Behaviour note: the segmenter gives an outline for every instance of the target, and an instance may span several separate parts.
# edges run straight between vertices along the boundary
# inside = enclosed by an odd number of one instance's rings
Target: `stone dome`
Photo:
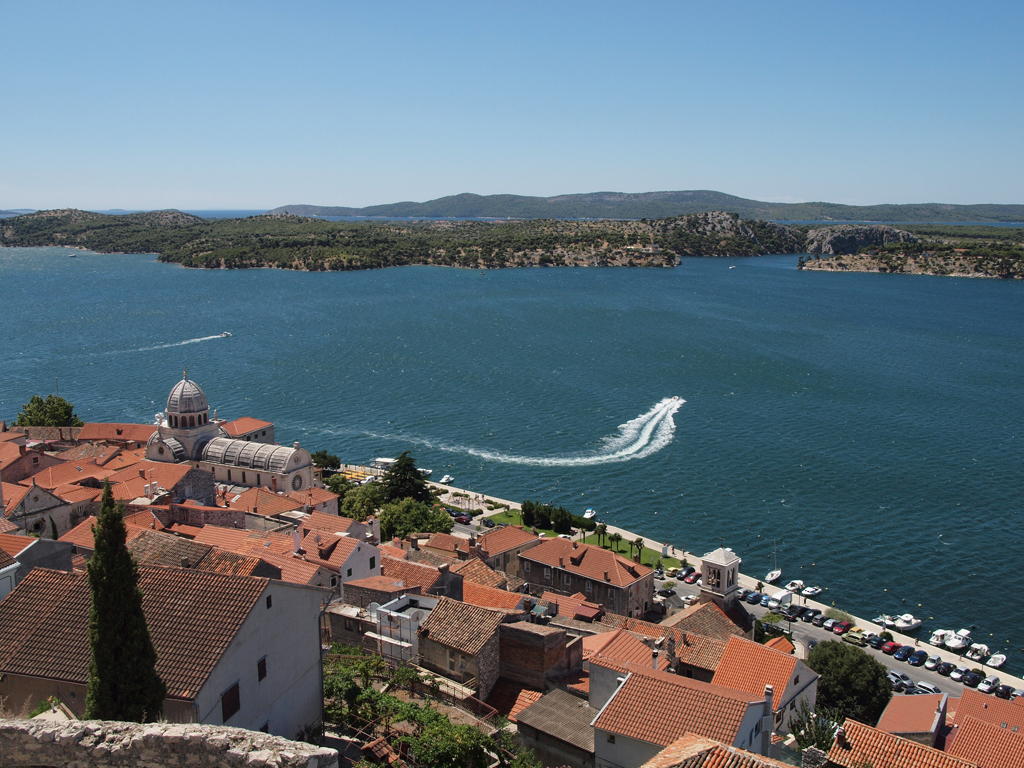
[[[186,378],[184,378],[174,386],[167,399],[166,412],[170,414],[194,414],[208,411],[208,404],[204,393],[199,386]]]

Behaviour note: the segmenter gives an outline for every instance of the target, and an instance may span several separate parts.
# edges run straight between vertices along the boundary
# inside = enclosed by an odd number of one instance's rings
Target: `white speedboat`
[[[590,519],[596,516],[596,511],[592,508],[585,509],[584,516],[583,514],[584,519]]]
[[[423,477],[424,478],[429,478],[432,474],[432,470],[430,469],[419,469],[419,471]]]
[[[988,660],[986,664],[990,667],[998,669],[1006,662],[1007,658],[1005,654],[1000,653],[992,655]]]
[[[441,478],[440,483],[445,484],[449,484],[454,481],[454,477],[448,474],[446,474]]]
[[[970,645],[971,639],[969,630],[963,628],[951,636],[947,638],[945,644],[948,649],[952,651],[961,652]]]
[[[897,617],[895,621],[895,629],[902,632],[912,631],[917,629],[922,625],[922,620],[916,618],[910,614],[904,614]]]
[[[980,643],[974,643],[970,647],[964,655],[970,660],[982,662],[990,655],[990,651],[987,645]]]
[[[882,614],[874,619],[874,623],[878,624],[887,629],[894,629],[896,624],[896,619],[890,615]]]
[[[226,331],[220,334],[221,337],[230,337],[232,334],[230,332],[226,332]]]
[[[954,635],[953,630],[941,629],[936,629],[931,635],[928,641],[930,645],[940,647],[944,644],[946,640]]]
[[[790,592],[796,593],[802,591],[805,587],[805,583],[801,580],[792,580],[786,585],[785,585],[784,589]]]
[[[803,589],[800,594],[805,597],[814,597],[818,595],[823,591],[821,587],[815,586],[811,586]]]

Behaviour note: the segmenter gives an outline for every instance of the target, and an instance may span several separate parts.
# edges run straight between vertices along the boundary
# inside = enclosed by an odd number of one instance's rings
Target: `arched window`
[[[204,413],[202,417],[202,420],[204,425],[208,423],[208,414]]]
[[[171,416],[171,424],[172,428],[176,428],[177,426],[177,417],[175,416]]]
[[[195,417],[190,415],[189,420],[189,427],[195,427]]]

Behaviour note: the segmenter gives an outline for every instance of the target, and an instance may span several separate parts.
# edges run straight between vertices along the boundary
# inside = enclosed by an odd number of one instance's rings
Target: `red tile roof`
[[[0,570],[4,569],[16,564],[17,562],[14,557],[4,550],[0,548]]]
[[[478,536],[476,545],[485,553],[488,558],[515,549],[538,539],[538,535],[529,532],[518,526],[504,526]]]
[[[357,546],[372,546],[348,537],[322,533],[315,531],[308,534],[301,542],[301,548],[304,552],[307,560],[319,563],[335,571],[339,570]]]
[[[893,735],[850,719],[844,722],[845,740],[837,739],[828,754],[830,763],[843,768],[863,768],[866,764],[875,768],[978,768],[975,764],[905,738]]]
[[[498,714],[505,716],[512,722],[516,722],[516,716],[524,709],[540,699],[543,695],[542,691],[533,690],[520,683],[507,680],[503,678],[499,678],[486,702],[490,706],[497,710]]]
[[[713,684],[746,692],[751,695],[762,696],[767,684],[773,685],[774,695],[773,705],[776,712],[783,703],[783,696],[797,669],[798,660],[793,656],[771,649],[747,639],[734,636],[730,637],[712,680]],[[814,672],[807,668],[805,675],[817,677]]]
[[[2,492],[4,507],[3,511],[5,516],[9,516],[21,503],[26,495],[30,492],[30,488],[23,485],[0,482],[0,492]]]
[[[781,635],[764,643],[765,646],[786,654],[794,654],[795,650],[795,646],[789,639]]]
[[[354,523],[353,519],[344,516],[334,515],[315,510],[299,523],[299,529],[303,536],[312,531],[319,531],[329,533],[347,533]]]
[[[324,488],[314,487],[312,486],[304,490],[288,492],[287,496],[293,500],[303,505],[315,506],[331,502],[337,500],[339,496]],[[328,514],[327,517],[334,517]]]
[[[1003,727],[971,717],[963,717],[958,711],[957,726],[951,744],[947,741],[947,754],[972,762],[981,768],[1024,768],[1024,734],[1019,731],[1015,732],[1009,727]]]
[[[972,717],[993,724],[1012,728],[1016,726],[1019,732],[1024,732],[1024,706],[1020,706],[1020,702],[1024,701],[1021,697],[1012,701],[1003,700],[993,696],[980,693],[976,690],[965,687],[962,692],[959,704],[956,709],[956,722],[965,717]]]
[[[599,605],[587,601],[581,592],[574,595],[567,596],[547,591],[544,591],[540,599],[555,607],[557,615],[569,618],[576,618],[579,613],[581,608],[587,608],[600,610]],[[588,614],[587,618],[591,618]]]
[[[102,489],[87,487],[69,483],[59,486],[52,490],[52,493],[59,498],[69,504],[92,501],[99,499],[102,494]]]
[[[471,557],[467,560],[455,562],[450,566],[451,572],[460,574],[465,581],[497,589],[502,589],[506,583],[506,579],[487,566],[483,561],[475,557]]]
[[[638,673],[638,665],[625,665],[631,674],[605,706],[593,724],[596,728],[665,747],[686,733],[701,735],[731,744],[737,739],[739,729],[751,703],[760,700],[744,692],[705,683],[668,673],[646,670]],[[664,706],[670,700],[673,706]]]
[[[877,729],[893,734],[923,733],[937,731],[945,722],[936,722],[938,716],[937,711],[942,700],[942,694],[930,694],[926,695],[896,695],[892,697],[877,724]]]
[[[268,516],[278,515],[284,512],[296,511],[302,508],[302,504],[284,495],[279,495],[263,488],[253,487],[236,496],[229,498],[229,506],[234,509],[243,509],[248,512]]]
[[[110,441],[133,441],[145,444],[157,429],[156,425],[112,423],[85,423],[78,435],[78,440],[88,442],[109,440]]]
[[[0,533],[12,533],[16,532],[20,530],[16,525],[10,522],[1,515],[0,516]]]
[[[312,584],[322,586],[329,586],[330,571],[315,562],[309,562],[290,555],[283,555],[270,552],[263,552],[258,554],[259,558],[281,569],[281,580],[285,582],[303,585]]]
[[[65,463],[46,468],[31,477],[21,481],[21,485],[30,486],[34,483],[49,490],[68,483],[79,483],[84,479],[90,478],[101,480],[112,475],[115,471],[96,465],[92,459],[86,461]]]
[[[693,632],[709,637],[713,637],[723,640],[727,640],[732,636],[741,636],[745,634],[743,629],[738,626],[715,602],[701,603],[695,604],[672,618],[671,625],[682,631]]]
[[[27,536],[8,534],[0,534],[0,550],[4,551],[9,555],[16,558],[24,549],[36,541],[37,539],[33,537]]]
[[[226,422],[220,425],[231,437],[235,438],[242,435],[248,434],[256,430],[261,430],[274,426],[271,422],[264,421],[250,417],[241,417],[232,421]]]
[[[597,546],[575,542],[559,538],[552,538],[520,554],[519,558],[566,571],[602,583],[607,572],[609,583],[619,587],[626,587],[653,573],[652,569],[646,566],[634,563],[622,556]]]
[[[649,647],[625,630],[616,630],[583,638],[583,659],[587,660],[595,656],[618,661],[624,663],[631,662],[641,666],[652,666],[653,649]],[[659,653],[658,670],[664,670],[668,668],[669,660],[666,653]]]
[[[90,516],[59,538],[63,542],[69,542],[79,547],[91,550],[95,547],[92,527],[96,521],[96,516]],[[140,534],[151,529],[126,523],[127,538],[125,542],[130,543]]]
[[[787,764],[706,738],[687,734],[666,747],[649,761],[643,764],[640,768],[790,768]]]
[[[516,610],[520,607],[525,595],[518,593],[511,593],[491,587],[481,585],[471,581],[463,581],[463,602],[481,607],[495,609]]]
[[[286,555],[291,556],[294,546],[292,536],[280,533],[228,528],[210,525],[206,525],[195,536],[195,541],[211,545],[241,554],[253,554],[262,557],[264,553]]]
[[[435,533],[430,538],[423,546],[448,552],[467,554],[469,553],[469,541],[465,538],[445,533]]]
[[[402,580],[408,586],[420,586],[422,594],[427,595],[440,578],[440,571],[436,568],[403,559],[381,556],[381,569],[382,575]]]
[[[0,443],[0,471],[23,456],[22,455],[22,447],[13,443],[7,442],[5,443]]]
[[[267,585],[269,580],[191,570],[140,566],[139,578],[147,624],[157,652],[157,672],[167,685],[169,698],[194,699]],[[87,576],[36,568],[0,604],[0,671],[82,684],[87,682],[90,653],[86,630],[91,599]]]
[[[347,581],[345,587],[356,587],[391,593],[401,593],[405,588],[403,581],[384,576],[371,576],[369,577]]]
[[[496,637],[497,629],[504,619],[504,614],[444,597],[440,597],[438,603],[418,631],[421,638],[425,638],[470,656],[476,656],[492,638]]]
[[[114,498],[118,500],[131,500],[145,495],[144,486],[155,482],[160,487],[169,490],[178,484],[192,468],[190,464],[178,464],[158,462],[146,460],[109,475],[106,479],[112,486]]]

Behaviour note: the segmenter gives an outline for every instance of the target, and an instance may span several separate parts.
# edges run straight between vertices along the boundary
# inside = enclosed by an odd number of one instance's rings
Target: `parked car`
[[[666,576],[664,571],[660,569],[654,571],[654,578],[658,580],[665,580]]]
[[[838,621],[832,625],[832,632],[837,635],[843,635],[853,628],[852,622],[846,621]]]
[[[949,677],[956,668],[956,665],[950,662],[942,662],[936,667],[936,672],[940,675]]]
[[[986,693],[992,693],[1000,684],[1000,677],[993,675],[986,677],[978,684],[977,689],[979,692]]]
[[[880,650],[885,654],[892,655],[896,653],[899,649],[901,647],[899,643],[892,641],[886,641],[882,646]]]
[[[699,596],[694,594],[688,594],[683,596],[682,596],[681,600],[685,607],[691,605],[699,600]]]
[[[820,627],[824,627],[824,624],[828,621],[823,613],[818,613],[812,618],[811,623],[815,626]]]
[[[922,649],[920,649],[913,652],[906,661],[912,666],[923,666],[928,658],[928,652]]]
[[[937,668],[942,662],[941,658],[938,656],[929,656],[924,663],[925,669],[932,670],[936,670]]]
[[[460,510],[455,509],[451,508],[445,508],[445,511],[453,518],[463,514]]]
[[[470,524],[472,521],[472,517],[468,515],[464,514],[460,514],[454,518],[455,522],[462,524]]]
[[[887,641],[879,635],[873,633],[866,636],[866,641],[868,645],[874,649],[881,649]]]
[[[1011,700],[1015,699],[1019,697],[1024,696],[1024,689],[1019,689],[1013,689],[1011,696]]]
[[[810,609],[806,606],[791,606],[791,612],[793,616],[793,620],[797,620],[801,618]]]
[[[489,518],[485,517],[481,519],[481,523],[484,527],[491,528],[495,527],[494,521]]]
[[[905,673],[894,670],[889,670],[887,677],[894,685],[898,683],[902,684],[904,687],[913,685],[912,679]]]
[[[1000,684],[994,691],[995,696],[1004,699],[1009,700],[1013,698],[1013,686],[1005,684]]]
[[[856,646],[863,647],[866,643],[862,630],[858,628],[854,628],[843,635],[843,641],[850,643]]]
[[[896,660],[901,661],[907,661],[914,652],[915,650],[913,646],[905,645],[899,648],[893,655]]]
[[[691,566],[687,566],[680,569],[678,574],[679,578],[685,578],[695,573],[696,569]]]
[[[970,672],[969,668],[965,667],[958,667],[953,670],[950,674],[951,679],[956,682],[962,682],[965,675]]]
[[[696,571],[693,571],[683,578],[683,581],[688,584],[698,584],[701,582],[702,574]]]
[[[771,599],[771,595],[764,593],[760,601],[760,605],[764,607],[769,607]]]
[[[746,597],[754,591],[746,588],[741,588],[738,593],[737,598],[738,600],[742,601],[746,600]]]
[[[803,614],[800,618],[803,621],[807,623],[812,623],[815,617],[822,615],[821,609],[812,608],[808,608]]]
[[[832,619],[826,619],[821,626],[827,631],[831,632],[833,628],[836,624],[838,620]]]
[[[679,573],[679,568],[675,567],[671,567],[666,571],[666,575],[670,578],[676,578]]]
[[[981,675],[972,671],[967,671],[963,676],[961,683],[967,687],[978,688],[983,679]]]
[[[658,590],[657,594],[663,597],[671,597],[677,594],[675,590],[667,588],[663,588]]]
[[[755,605],[759,604],[763,596],[761,593],[755,591],[748,594],[745,599],[748,604]]]
[[[918,681],[916,686],[920,692],[930,694],[940,694],[943,692],[938,687],[933,684],[926,681]]]

